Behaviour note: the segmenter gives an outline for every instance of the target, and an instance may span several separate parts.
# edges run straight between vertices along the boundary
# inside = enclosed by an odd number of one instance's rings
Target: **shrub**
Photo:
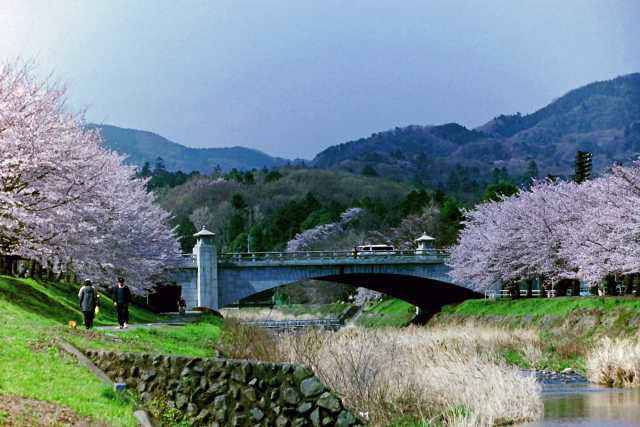
[[[275,362],[281,360],[280,354],[275,335],[264,329],[242,323],[241,321],[231,318],[227,318],[224,323],[216,349],[226,357],[237,359],[251,359],[271,362]]]
[[[586,362],[588,379],[592,382],[612,387],[636,387],[640,386],[640,343],[634,339],[612,339],[605,337],[598,344],[588,356]]]

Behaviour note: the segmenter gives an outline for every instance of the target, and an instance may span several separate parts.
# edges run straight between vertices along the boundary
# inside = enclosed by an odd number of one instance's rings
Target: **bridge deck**
[[[223,253],[218,256],[219,265],[255,267],[266,266],[325,265],[359,265],[382,264],[435,264],[442,263],[448,258],[448,252],[443,250],[413,251],[387,251],[379,253],[367,253],[348,251],[316,251],[294,252],[258,252],[236,253]],[[185,253],[182,268],[195,268],[196,264],[193,255]]]

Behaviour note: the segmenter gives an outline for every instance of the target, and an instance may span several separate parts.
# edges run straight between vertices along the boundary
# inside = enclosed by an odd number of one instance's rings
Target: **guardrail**
[[[372,252],[364,251],[314,251],[292,252],[256,252],[234,253],[222,253],[218,258],[223,261],[249,261],[272,260],[296,260],[319,259],[329,259],[344,258],[363,259],[378,258],[376,259],[407,257],[433,257],[444,258],[448,257],[448,251],[444,250],[434,249],[421,251],[411,250],[403,250]]]
[[[281,321],[269,320],[243,321],[242,323],[268,329],[285,330],[289,331],[307,328],[320,328],[328,330],[338,330],[344,325],[342,321],[338,319],[309,319],[305,320],[279,320]]]
[[[511,291],[507,289],[502,289],[498,291],[493,290],[484,292],[485,299],[511,299],[512,297]],[[538,289],[533,289],[531,292],[531,297],[537,298],[542,296],[542,291]],[[528,291],[524,289],[519,289],[519,296],[522,298],[526,298],[528,295]],[[547,298],[555,297],[556,292],[554,290],[550,291],[544,291]]]

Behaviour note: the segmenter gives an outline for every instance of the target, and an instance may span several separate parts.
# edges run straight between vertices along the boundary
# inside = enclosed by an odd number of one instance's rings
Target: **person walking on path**
[[[96,309],[98,302],[99,294],[93,286],[91,280],[86,279],[78,294],[80,305],[80,307],[84,317],[84,324],[86,329],[92,329]]]
[[[129,287],[125,285],[125,281],[123,277],[118,277],[116,285],[113,290],[113,297],[114,305],[116,305],[119,328],[122,329],[128,327],[129,318],[128,307],[131,300],[131,293]]]

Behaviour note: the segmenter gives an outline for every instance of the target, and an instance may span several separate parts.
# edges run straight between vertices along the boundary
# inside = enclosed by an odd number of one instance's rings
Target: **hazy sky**
[[[76,109],[88,107],[87,120],[153,131],[184,145],[205,147],[241,145],[256,148],[278,156],[309,158],[327,146],[407,124],[437,124],[454,121],[473,128],[502,113],[531,112],[573,88],[590,82],[640,70],[640,0],[616,1],[559,0],[543,1],[316,0],[262,1],[221,0],[201,1],[142,1],[0,0],[0,59],[36,58],[40,72],[52,72],[68,85],[71,105]]]

